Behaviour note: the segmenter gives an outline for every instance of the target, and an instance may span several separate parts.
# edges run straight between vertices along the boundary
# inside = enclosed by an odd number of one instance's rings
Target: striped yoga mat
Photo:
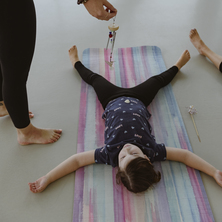
[[[199,172],[188,167],[183,164],[175,162],[166,161],[154,163],[155,167],[161,172],[162,178],[155,188],[148,191],[142,194],[134,194],[129,192],[122,186],[116,185],[115,176],[116,169],[106,165],[92,165],[77,170],[75,178],[74,210],[73,217],[73,222],[86,222],[90,221],[99,222],[123,222],[127,221],[132,222],[169,222],[173,221],[178,222],[182,221],[189,222],[207,222],[214,221],[212,213]],[[115,49],[113,54],[114,60],[114,68],[111,70],[104,60],[109,61],[109,50],[101,49],[86,49],[83,53],[83,63],[86,67],[103,76],[116,85],[124,87],[131,87],[140,83],[151,76],[158,74],[166,70],[166,68],[159,48],[155,46],[143,46],[137,47]],[[152,115],[150,122],[153,127],[153,132],[157,142],[162,142],[171,147],[175,147],[192,150],[178,106],[170,84],[159,91],[152,103],[148,108]],[[82,81],[81,92],[77,153],[98,148],[104,146],[104,120],[101,118],[103,110],[92,87]]]

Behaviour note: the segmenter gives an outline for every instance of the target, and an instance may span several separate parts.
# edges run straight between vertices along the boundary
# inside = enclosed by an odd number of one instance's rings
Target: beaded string
[[[112,67],[114,61],[112,61],[113,50],[116,37],[116,32],[119,28],[120,27],[116,25],[115,22],[116,17],[117,16],[113,17],[113,24],[109,26],[108,27],[110,31],[109,33],[108,40],[106,48],[107,51],[109,43],[109,42],[111,43],[111,47],[110,60],[105,62],[111,67]]]

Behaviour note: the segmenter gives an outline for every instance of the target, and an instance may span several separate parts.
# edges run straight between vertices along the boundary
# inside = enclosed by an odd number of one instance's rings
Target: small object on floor
[[[199,140],[201,142],[197,128],[194,120],[193,115],[197,113],[197,112],[193,105],[189,106],[189,107],[188,111],[190,115],[195,128],[196,133]]]
[[[106,48],[107,51],[109,43],[110,41],[111,43],[111,50],[110,57],[110,61],[105,61],[111,68],[112,66],[114,62],[115,61],[112,61],[113,50],[116,36],[116,32],[119,28],[119,26],[115,24],[115,20],[116,16],[113,19],[113,24],[109,25],[108,27],[110,31],[109,33],[108,40]]]

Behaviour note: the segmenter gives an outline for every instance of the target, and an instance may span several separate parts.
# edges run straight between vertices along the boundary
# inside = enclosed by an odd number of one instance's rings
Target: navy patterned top
[[[139,100],[135,98],[123,96],[113,100],[108,103],[102,116],[105,121],[105,145],[101,148],[95,149],[95,163],[101,163],[111,165],[114,167],[118,166],[118,157],[119,153],[125,144],[128,143],[133,144],[139,147],[145,155],[149,158],[151,162],[158,161],[162,161],[166,159],[166,149],[164,144],[158,144],[155,142],[155,138],[151,133],[152,129],[148,121],[151,116],[144,104]]]

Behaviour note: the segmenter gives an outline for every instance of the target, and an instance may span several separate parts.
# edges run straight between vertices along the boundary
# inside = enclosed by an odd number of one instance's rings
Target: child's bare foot
[[[31,123],[25,128],[21,129],[17,129],[17,135],[18,143],[22,145],[37,144],[44,144],[53,143],[57,141],[61,136],[62,130],[46,129],[41,129],[34,127]]]
[[[4,103],[4,101],[0,101],[0,117],[2,117],[8,115],[9,115],[9,114]],[[35,115],[31,112],[29,112],[29,118],[33,118],[34,116]]]
[[[190,40],[196,49],[197,49],[200,54],[205,56],[205,50],[209,49],[208,48],[202,40],[199,35],[196,29],[191,29],[190,34],[189,33]]]
[[[188,50],[185,50],[180,57],[176,63],[175,66],[177,66],[179,70],[188,62],[190,58],[190,54]]]
[[[30,191],[32,191],[34,193],[39,193],[43,191],[48,186],[49,182],[48,178],[45,176],[44,176],[40,178],[36,181],[32,183],[29,183]]]
[[[74,68],[75,63],[78,61],[80,61],[78,55],[77,47],[75,45],[69,49],[69,54],[70,60]]]

